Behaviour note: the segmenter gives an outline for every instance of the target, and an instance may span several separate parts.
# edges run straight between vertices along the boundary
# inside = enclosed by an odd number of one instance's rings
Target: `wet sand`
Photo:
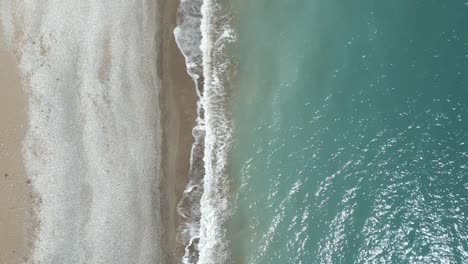
[[[22,263],[28,259],[30,246],[28,240],[31,220],[31,192],[30,183],[25,174],[22,159],[21,148],[25,130],[27,105],[26,101],[26,97],[22,89],[20,80],[14,58],[12,54],[8,52],[0,36],[0,263]]]
[[[192,129],[195,125],[196,113],[196,106],[197,98],[193,81],[188,74],[186,68],[185,59],[178,48],[174,38],[173,31],[176,25],[176,18],[179,1],[161,1],[163,12],[161,26],[162,24],[160,55],[162,88],[161,97],[162,122],[164,130],[163,135],[163,178],[165,182],[161,183],[161,188],[166,188],[160,192],[166,195],[166,209],[163,208],[168,214],[164,224],[168,227],[167,238],[169,249],[174,250],[172,263],[180,263],[184,248],[182,244],[178,243],[176,240],[177,229],[179,224],[176,208],[187,183],[190,163],[190,153],[193,142]]]

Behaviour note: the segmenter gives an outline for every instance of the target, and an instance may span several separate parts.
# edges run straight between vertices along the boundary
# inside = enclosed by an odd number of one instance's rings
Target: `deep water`
[[[238,263],[464,263],[468,262],[468,38],[468,5],[463,1],[431,1],[413,0],[374,1],[262,0],[242,0],[235,3],[238,25],[238,38],[236,54],[238,70],[232,92],[233,134],[234,140],[229,170],[233,205],[229,228],[232,261]]]

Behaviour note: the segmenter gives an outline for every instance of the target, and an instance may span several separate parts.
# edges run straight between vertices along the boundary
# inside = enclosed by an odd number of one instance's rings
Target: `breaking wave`
[[[229,44],[236,41],[235,33],[231,25],[232,20],[229,10],[219,2],[215,0],[183,0],[179,8],[178,25],[174,32],[178,45],[185,57],[188,72],[193,79],[199,96],[197,124],[193,131],[195,141],[192,148],[191,167],[189,175],[189,182],[185,190],[184,195],[178,207],[178,212],[183,221],[180,231],[180,240],[186,247],[182,263],[229,263],[229,247],[226,232],[225,224],[229,217],[229,182],[227,168],[227,160],[232,141],[231,120],[229,113],[229,99],[234,66],[228,51]]]

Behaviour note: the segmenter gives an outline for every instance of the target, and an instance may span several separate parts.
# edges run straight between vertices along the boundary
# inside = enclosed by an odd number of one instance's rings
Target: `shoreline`
[[[35,222],[33,210],[34,204],[34,197],[31,182],[26,175],[23,160],[22,149],[23,141],[25,136],[27,123],[27,95],[23,87],[18,71],[16,59],[13,53],[7,49],[2,37],[0,33],[0,86],[2,86],[2,95],[0,98],[0,122],[1,126],[0,133],[0,222],[0,263],[18,263],[28,261],[31,256],[32,245],[33,246]]]
[[[164,201],[162,211],[169,214],[162,219],[162,224],[168,228],[166,234],[167,247],[172,250],[169,263],[179,263],[184,253],[185,246],[177,240],[180,221],[177,211],[177,207],[188,181],[191,150],[194,140],[192,133],[197,115],[197,97],[193,81],[187,72],[185,59],[176,43],[173,31],[176,26],[177,11],[180,3],[179,1],[165,1],[161,0],[161,22],[160,43],[158,64],[161,65],[159,73],[161,77],[162,87],[160,92],[161,122],[163,128],[162,151],[163,155],[161,168],[163,175],[160,187]]]

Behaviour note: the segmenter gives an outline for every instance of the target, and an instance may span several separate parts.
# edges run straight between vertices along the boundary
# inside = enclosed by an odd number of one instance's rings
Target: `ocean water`
[[[267,0],[245,1],[212,0],[196,1],[184,0],[179,11],[179,27],[174,31],[179,46],[186,57],[188,69],[196,84],[200,99],[198,125],[194,130],[195,142],[192,154],[190,180],[178,210],[184,221],[180,229],[186,249],[182,263],[466,263],[468,259],[468,144],[468,71],[468,34],[464,26],[468,24],[468,5],[463,1],[362,1],[358,4],[341,1]]]
[[[224,222],[229,246],[229,263],[468,263],[468,33],[468,5],[463,1],[362,1],[358,2],[302,0],[257,0],[238,2],[230,7],[236,18],[237,42],[231,52],[238,70],[231,86],[232,140],[228,169],[229,203],[229,220]]]

